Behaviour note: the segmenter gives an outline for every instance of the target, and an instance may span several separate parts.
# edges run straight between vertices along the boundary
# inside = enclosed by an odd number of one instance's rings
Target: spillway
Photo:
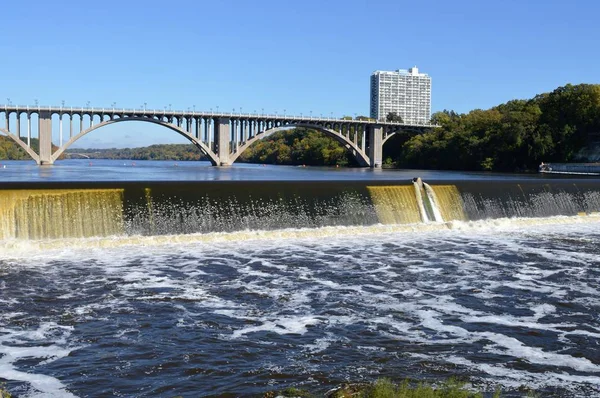
[[[364,226],[380,224],[407,224],[427,222],[471,221],[494,218],[567,216],[600,212],[600,183],[593,181],[560,181],[495,181],[491,183],[472,181],[441,182],[429,181],[418,191],[410,181],[397,183],[388,181],[266,181],[140,182],[58,183],[5,183],[0,190],[0,239],[52,239],[103,236],[180,234],[336,226]]]

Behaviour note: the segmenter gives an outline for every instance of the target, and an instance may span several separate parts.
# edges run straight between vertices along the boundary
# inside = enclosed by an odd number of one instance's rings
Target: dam
[[[370,382],[384,376],[394,380],[437,381],[459,376],[477,390],[491,393],[500,388],[506,397],[521,397],[526,390],[544,395],[586,397],[600,394],[600,322],[597,315],[600,304],[600,179],[594,178],[544,178],[537,175],[491,175],[420,172],[375,172],[241,166],[223,170],[190,164],[92,164],[86,161],[72,161],[78,167],[75,179],[69,164],[48,169],[7,164],[0,187],[0,380],[13,395],[30,397],[137,396],[259,396],[289,387],[301,388],[319,396],[346,382]]]
[[[411,180],[403,182],[377,181],[286,181],[146,182],[4,183],[0,192],[0,239],[50,239],[132,235],[157,235],[282,229],[287,228],[315,228],[329,226],[365,226],[377,224],[403,224],[460,221],[518,217],[572,216],[600,212],[600,191],[595,181],[497,181],[492,184],[458,181],[424,183],[428,190],[416,188]],[[434,195],[435,201],[428,199],[428,194]]]

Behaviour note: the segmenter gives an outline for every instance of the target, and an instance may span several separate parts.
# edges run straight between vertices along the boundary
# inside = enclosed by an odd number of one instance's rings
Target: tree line
[[[31,158],[23,148],[16,143],[10,138],[5,136],[0,135],[0,160],[31,160]],[[31,138],[30,145],[34,151],[38,152],[39,144],[39,140],[36,138]],[[20,138],[26,143],[26,137]]]
[[[206,160],[201,151],[194,144],[156,144],[145,147],[131,148],[86,149],[71,149],[67,150],[68,156],[75,157],[79,154],[83,154],[92,159],[108,159],[131,160],[166,160],[189,161]]]
[[[437,169],[513,171],[534,170],[542,162],[568,162],[576,160],[579,151],[591,144],[600,145],[600,85],[585,84],[569,85],[558,88],[552,92],[538,95],[528,100],[513,100],[487,110],[477,109],[463,115],[446,110],[432,114],[432,122],[441,126],[424,134],[411,136],[401,135],[384,146],[384,158],[388,164],[394,164],[399,167]]]

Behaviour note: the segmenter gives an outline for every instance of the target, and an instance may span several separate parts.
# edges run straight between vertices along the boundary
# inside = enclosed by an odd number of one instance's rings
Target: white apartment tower
[[[402,117],[403,122],[409,124],[429,124],[431,115],[431,79],[427,74],[419,73],[417,66],[407,70],[387,71],[375,71],[371,76],[371,86],[370,117],[379,120],[385,120],[391,111]]]

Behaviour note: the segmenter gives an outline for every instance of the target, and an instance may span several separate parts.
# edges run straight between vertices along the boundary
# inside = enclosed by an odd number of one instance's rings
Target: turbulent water
[[[54,241],[13,241],[0,249],[0,379],[13,394],[24,397],[115,396],[259,396],[266,391],[295,386],[320,394],[344,382],[372,381],[379,377],[438,381],[456,375],[480,390],[493,391],[499,385],[507,396],[521,396],[527,387],[549,396],[600,396],[600,217],[586,216],[424,224],[360,226],[143,237],[93,238]]]

